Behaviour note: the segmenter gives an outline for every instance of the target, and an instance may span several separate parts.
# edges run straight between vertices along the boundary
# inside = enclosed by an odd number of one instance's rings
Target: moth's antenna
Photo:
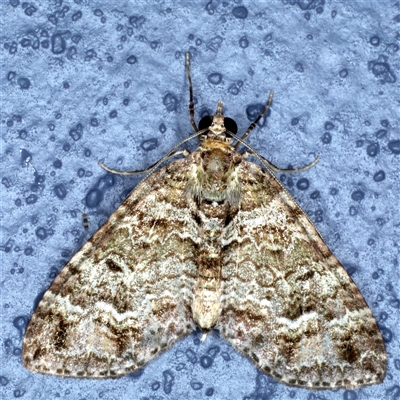
[[[189,83],[189,88],[190,98],[189,103],[190,121],[193,128],[195,132],[198,132],[198,128],[195,121],[194,116],[194,109],[193,92],[193,88],[191,76],[190,65],[190,54],[191,53],[187,52],[185,53],[186,69],[187,75]]]
[[[89,228],[89,224],[88,213],[87,215],[85,208],[83,213],[81,210],[82,216],[82,224],[85,230],[88,230]]]
[[[184,143],[207,132],[209,129],[208,127],[184,139],[173,147],[169,152],[154,164],[148,168],[144,170],[128,171],[122,171],[113,169],[108,167],[101,162],[98,162],[99,166],[108,172],[119,175],[123,175],[127,176],[139,174],[148,173],[144,179],[144,180],[161,164],[168,159],[179,154],[183,154],[186,156],[190,154],[188,150],[184,149],[176,151],[176,149]]]
[[[200,131],[197,126],[194,117],[194,112],[193,89],[190,67],[190,53],[186,51],[185,55],[187,78],[188,76],[189,86],[190,99],[189,103],[190,121],[195,132],[196,133],[183,140],[171,149],[167,154],[154,164],[148,168],[144,170],[128,171],[121,171],[110,168],[105,165],[100,161],[98,162],[99,166],[108,172],[115,174],[127,176],[138,174],[148,173],[144,180],[162,163],[168,159],[175,156],[179,154],[183,154],[186,156],[190,153],[185,149],[177,151],[174,150],[187,141],[199,136],[207,132],[210,128],[206,128]]]
[[[131,175],[142,174],[147,172],[151,170],[158,164],[160,160],[157,161],[157,162],[150,166],[150,167],[143,170],[129,171],[121,171],[113,169],[108,167],[100,161],[98,163],[101,167],[102,168],[108,172],[119,175],[129,176]],[[189,155],[185,153],[188,151],[186,149],[182,149],[172,153],[168,153],[166,156],[162,157],[161,162],[180,154],[184,154],[185,156]]]
[[[241,138],[242,141],[244,141],[249,135],[259,121],[268,110],[270,108],[272,101],[274,92],[271,89],[268,100],[263,110],[256,119],[256,120],[251,123],[247,130],[243,135]],[[239,141],[237,142],[234,148],[237,152],[238,147],[244,142]]]
[[[315,160],[306,166],[295,169],[282,169],[277,167],[268,160],[258,154],[256,150],[242,139],[237,136],[231,132],[227,130],[227,134],[231,135],[232,137],[238,141],[238,143],[242,144],[246,147],[253,152],[249,155],[252,155],[258,159],[266,168],[266,169],[271,170],[274,172],[297,172],[304,171],[316,165],[320,158],[318,155]]]

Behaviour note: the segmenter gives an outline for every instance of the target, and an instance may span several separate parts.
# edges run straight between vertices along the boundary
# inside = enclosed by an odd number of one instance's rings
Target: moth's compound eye
[[[236,134],[238,130],[238,128],[236,122],[232,119],[228,117],[225,117],[224,120],[224,125],[226,129],[234,134]]]
[[[202,130],[210,127],[212,123],[213,117],[214,116],[204,116],[200,121],[199,126],[199,130]]]

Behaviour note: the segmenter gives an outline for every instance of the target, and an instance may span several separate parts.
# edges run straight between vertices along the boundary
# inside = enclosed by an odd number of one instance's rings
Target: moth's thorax
[[[211,138],[206,138],[198,149],[192,154],[193,160],[192,169],[187,186],[187,193],[199,203],[203,201],[221,203],[226,201],[231,205],[239,204],[240,196],[240,182],[238,169],[242,160],[242,156],[236,152],[228,141]]]
[[[226,138],[218,137],[212,134],[208,134],[205,139],[201,142],[199,149],[205,151],[210,151],[218,149],[222,150],[229,153],[235,153],[239,156],[241,155],[240,154],[236,152],[231,144],[231,141],[227,141]]]

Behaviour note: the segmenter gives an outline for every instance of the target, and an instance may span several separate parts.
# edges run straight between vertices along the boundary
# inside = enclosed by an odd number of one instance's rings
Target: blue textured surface
[[[364,2],[309,0],[210,2],[51,1],[1,1],[1,231],[1,368],[0,387],[2,399],[203,399],[400,399],[399,310],[400,306],[398,254],[400,185],[399,56],[400,9],[397,3],[386,1]],[[255,109],[266,101],[270,88],[276,92],[271,112],[263,127],[257,127],[248,140],[261,154],[282,168],[304,166],[320,154],[322,160],[311,170],[280,178],[322,233],[328,245],[353,277],[381,326],[388,350],[388,374],[383,384],[352,391],[346,390],[314,392],[278,384],[258,372],[254,366],[214,333],[202,345],[196,332],[134,375],[116,380],[95,381],[66,379],[32,374],[21,365],[21,344],[26,324],[44,291],[68,260],[111,214],[139,180],[106,174],[96,163],[100,159],[113,168],[128,170],[142,169],[154,163],[175,144],[192,133],[188,111],[188,87],[184,67],[184,52],[191,51],[197,121],[205,112],[213,112],[219,99],[224,101],[227,115],[235,119],[240,132],[244,132]],[[82,226],[82,213],[87,212],[90,223],[88,231]]]

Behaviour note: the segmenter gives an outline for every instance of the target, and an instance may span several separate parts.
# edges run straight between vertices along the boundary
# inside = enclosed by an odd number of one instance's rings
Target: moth
[[[272,91],[264,109],[241,137],[236,136],[236,123],[224,116],[222,101],[218,102],[215,115],[196,126],[189,52],[185,60],[190,96],[189,105],[190,121],[195,133],[176,146],[161,160],[147,170],[128,172],[116,171],[101,164],[108,172],[124,174],[147,173],[145,178],[106,222],[72,258],[55,279],[32,316],[23,341],[23,363],[30,371],[67,377],[94,378],[121,377],[138,369],[198,327],[206,334],[213,328],[237,350],[251,359],[260,370],[278,381],[289,385],[311,389],[355,388],[382,382],[386,368],[385,346],[377,324],[358,288],[329,249],[308,217],[275,176],[274,172],[289,171],[280,169],[259,155],[245,140],[272,104]],[[195,137],[199,137],[199,147],[191,153],[186,149],[179,149],[181,144]],[[161,167],[161,163],[178,155],[185,156]],[[309,165],[292,171],[304,170],[316,164],[317,160]],[[255,157],[261,165],[248,161],[248,157]],[[247,151],[239,152],[240,145],[247,147]]]

